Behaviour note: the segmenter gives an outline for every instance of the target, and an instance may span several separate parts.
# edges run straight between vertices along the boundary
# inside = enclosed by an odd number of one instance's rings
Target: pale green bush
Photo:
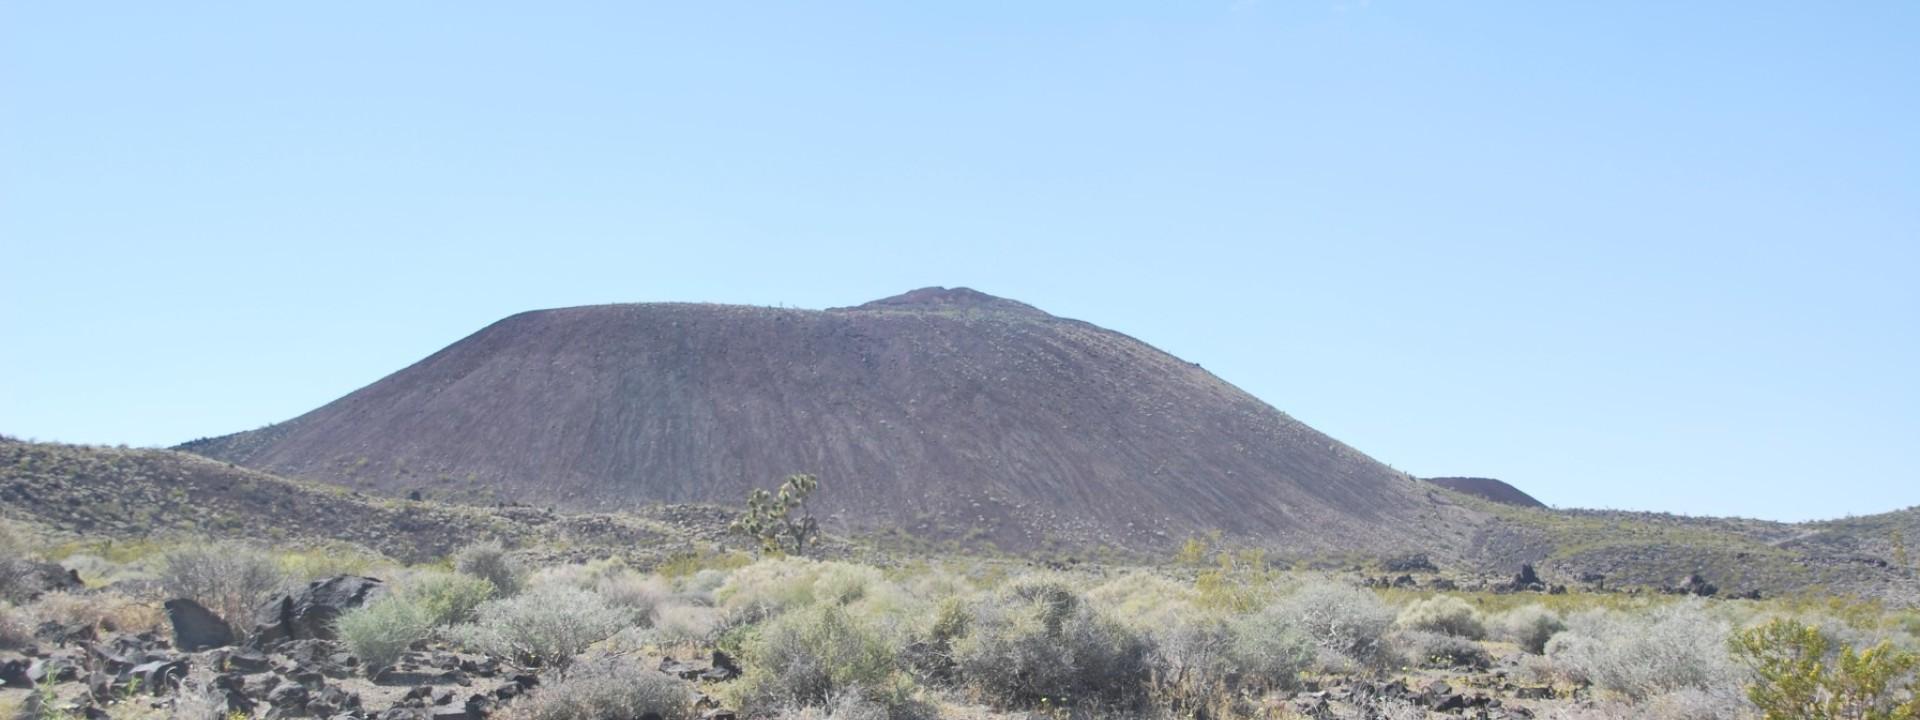
[[[511,556],[503,545],[495,540],[471,545],[459,551],[453,559],[455,569],[459,572],[487,580],[494,585],[497,596],[504,598],[519,592],[529,574],[523,564]]]
[[[712,641],[721,621],[721,612],[715,608],[693,605],[669,605],[657,608],[653,624],[646,635],[655,643],[664,646],[707,643]]]
[[[354,656],[360,659],[362,669],[370,675],[393,665],[414,643],[428,638],[434,626],[433,619],[412,599],[390,592],[360,607],[349,610],[338,617],[334,625],[339,639]]]
[[[1560,615],[1540,605],[1527,605],[1509,611],[1498,616],[1493,623],[1495,637],[1514,643],[1533,655],[1544,654],[1546,645],[1552,636],[1566,629],[1567,625]]]
[[[450,627],[470,621],[478,607],[495,596],[496,588],[492,582],[470,575],[440,571],[424,571],[410,575],[397,583],[396,594],[413,603],[432,626]]]
[[[644,627],[651,626],[655,622],[662,607],[671,599],[672,595],[665,582],[657,578],[629,571],[599,578],[593,588],[609,605],[627,611],[633,623]]]
[[[1170,627],[1195,614],[1198,594],[1189,584],[1178,583],[1156,574],[1141,572],[1125,574],[1095,586],[1086,593],[1087,602],[1102,612],[1136,630],[1145,631]]]
[[[883,575],[875,568],[847,563],[811,560],[802,558],[763,559],[733,571],[713,594],[720,606],[735,615],[750,621],[818,603],[847,605],[864,599],[870,590],[885,583]]]
[[[716,592],[726,583],[731,571],[710,568],[703,569],[679,579],[676,588],[683,596],[702,598],[709,604],[714,602]]]
[[[1337,667],[1344,661],[1370,667],[1384,666],[1392,660],[1386,638],[1396,619],[1394,611],[1374,593],[1361,589],[1322,581],[1309,583],[1259,613],[1269,622],[1288,624],[1296,629],[1319,650],[1322,664]]]
[[[1276,622],[1256,614],[1237,618],[1229,622],[1234,635],[1231,655],[1233,667],[1243,674],[1241,685],[1260,691],[1282,691],[1297,689],[1300,673],[1310,665],[1314,654],[1314,646],[1297,628],[1288,623]]]
[[[1485,670],[1492,662],[1488,652],[1473,640],[1453,634],[1408,628],[1400,630],[1392,637],[1393,645],[1405,660],[1418,666],[1433,668],[1451,668],[1462,667]]]
[[[540,686],[529,696],[507,706],[501,717],[507,720],[632,720],[638,718],[657,718],[661,720],[690,720],[696,716],[693,702],[694,690],[690,684],[623,658],[606,658],[583,663],[570,669],[559,679]]]
[[[476,650],[512,658],[520,662],[564,667],[577,655],[596,642],[607,638],[629,625],[627,613],[610,606],[596,594],[563,585],[546,585],[511,597],[485,602],[477,608],[473,622],[455,629],[453,636],[467,646]]]
[[[1415,630],[1445,634],[1475,640],[1485,638],[1486,630],[1479,612],[1466,602],[1454,596],[1438,595],[1412,603],[1400,612],[1398,622],[1401,626]]]
[[[632,623],[645,627],[651,624],[658,607],[672,599],[673,594],[665,580],[635,571],[623,560],[615,557],[579,564],[545,568],[533,574],[528,586],[563,585],[597,593],[610,605],[628,612]]]
[[[1256,695],[1298,687],[1299,673],[1308,666],[1314,650],[1293,628],[1281,623],[1262,623],[1248,616],[1227,619],[1198,613],[1162,626],[1151,634],[1149,686],[1159,704],[1183,716],[1225,717],[1241,714],[1232,707],[1245,693]]]
[[[1660,606],[1640,613],[1593,611],[1568,618],[1569,629],[1555,635],[1546,645],[1546,653],[1558,670],[1572,680],[1582,680],[1636,702],[1686,689],[1710,690],[1738,686],[1744,676],[1729,654],[1730,625],[1707,614],[1698,600]]]
[[[892,651],[874,629],[858,621],[840,606],[825,604],[790,611],[768,621],[745,649],[746,676],[740,679],[737,698],[743,711],[750,715],[766,713],[785,706],[822,706],[836,696],[853,693],[875,693],[892,687],[896,679]]]
[[[966,634],[953,643],[954,657],[963,681],[982,697],[1005,707],[1028,707],[1046,704],[1134,705],[1148,680],[1147,643],[1136,633],[1120,623],[1097,613],[1065,582],[1047,577],[1016,580],[974,606]]]

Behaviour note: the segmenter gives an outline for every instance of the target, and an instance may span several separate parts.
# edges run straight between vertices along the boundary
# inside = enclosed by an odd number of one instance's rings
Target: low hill
[[[1522,507],[1545,508],[1545,504],[1506,482],[1492,478],[1470,477],[1433,477],[1424,480],[1448,489],[1495,502]]]
[[[528,312],[506,318],[399,372],[299,417],[261,430],[186,443],[181,449],[268,472],[393,495],[419,490],[458,502],[513,500],[575,510],[619,510],[657,502],[738,502],[747,492],[795,471],[814,473],[824,481],[818,504],[836,530],[896,528],[921,536],[979,540],[1010,550],[1054,548],[1161,548],[1208,530],[1293,553],[1427,550],[1444,555],[1464,549],[1479,514],[1426,491],[1424,485],[1288,416],[1200,368],[1128,336],[969,289],[928,288],[850,308],[807,310],[696,304],[609,305]]]
[[[1476,536],[1470,563],[1481,572],[1500,572],[1524,563],[1536,565],[1551,582],[1622,589],[1657,589],[1678,585],[1689,575],[1698,574],[1728,594],[1757,592],[1765,596],[1840,594],[1909,608],[1920,604],[1920,565],[1901,548],[1905,538],[1920,530],[1920,508],[1830,522],[1788,523],[1752,519],[1683,516],[1665,513],[1604,510],[1559,510],[1513,506],[1459,494],[1462,503],[1475,504],[1491,517]]]
[[[727,515],[719,509],[649,507],[652,516],[565,515],[528,507],[483,508],[370,496],[336,487],[311,485],[170,450],[112,448],[24,442],[0,436],[0,518],[29,527],[45,536],[78,540],[167,541],[206,538],[233,538],[284,543],[348,543],[406,562],[428,562],[474,541],[501,540],[517,546],[600,546],[658,557],[684,551],[719,538]]]

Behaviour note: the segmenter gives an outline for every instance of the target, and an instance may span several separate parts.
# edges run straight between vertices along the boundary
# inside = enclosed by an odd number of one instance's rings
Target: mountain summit
[[[1191,534],[1216,531],[1280,549],[1386,551],[1465,541],[1442,516],[1468,512],[1433,496],[1425,486],[1280,412],[1198,367],[1119,333],[966,288],[927,288],[856,306],[824,311],[678,303],[590,306],[528,312],[505,318],[401,371],[302,416],[259,430],[187,443],[182,449],[262,470],[388,493],[422,492],[436,498],[465,502],[517,501],[575,509],[609,509],[655,502],[739,502],[749,488],[769,486],[788,473],[810,472],[823,480],[817,504],[836,529],[901,529],[920,537],[988,540],[1003,548],[1165,547]]]

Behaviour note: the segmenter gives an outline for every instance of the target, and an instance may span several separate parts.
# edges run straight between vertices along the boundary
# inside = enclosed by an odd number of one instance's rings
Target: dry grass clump
[[[0,522],[0,601],[15,599],[20,591],[18,582],[25,571],[24,566],[29,559],[28,548],[20,536],[7,524]]]
[[[349,543],[327,543],[278,553],[274,559],[281,573],[291,584],[300,585],[316,580],[342,575],[385,577],[387,570],[395,569],[394,563],[386,557]]]
[[[232,624],[236,631],[244,631],[251,611],[287,584],[274,558],[248,545],[235,542],[223,542],[178,548],[163,554],[157,574],[161,587],[170,597],[194,600]]]
[[[32,628],[29,624],[25,612],[0,600],[0,650],[21,648],[32,643],[33,639]]]
[[[35,625],[49,622],[70,627],[83,626],[95,628],[102,631],[139,633],[158,628],[164,620],[164,613],[160,608],[113,591],[55,592],[45,594],[24,608],[27,618]]]

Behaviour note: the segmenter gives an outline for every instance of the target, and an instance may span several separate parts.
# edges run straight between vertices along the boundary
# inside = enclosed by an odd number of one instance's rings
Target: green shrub
[[[623,658],[607,658],[584,663],[569,669],[561,678],[543,685],[527,697],[510,704],[501,716],[507,720],[632,720],[638,718],[657,718],[661,720],[690,720],[695,716],[692,685]]]
[[[1497,617],[1494,623],[1494,635],[1500,639],[1515,643],[1527,652],[1534,654],[1544,654],[1547,643],[1554,635],[1567,629],[1565,621],[1556,613],[1540,605],[1527,605],[1509,611]]]
[[[504,598],[519,592],[528,573],[524,566],[509,554],[504,546],[495,540],[471,545],[459,551],[454,558],[454,567],[459,572],[484,579],[493,584],[497,595]]]
[[[1438,633],[1475,640],[1485,638],[1486,630],[1479,613],[1465,601],[1453,596],[1438,595],[1412,603],[1400,612],[1398,623],[1402,626],[1415,630]]]
[[[1818,629],[1790,619],[1782,619],[1739,633],[1730,641],[1734,652],[1752,670],[1754,680],[1748,687],[1748,699],[1764,713],[1765,720],[1913,720],[1920,717],[1920,700],[1912,673],[1920,663],[1920,656],[1898,650],[1885,641],[1860,652],[1848,644],[1835,651],[1835,643]]]
[[[1371,667],[1385,666],[1392,659],[1385,640],[1395,621],[1395,612],[1375,594],[1367,590],[1324,582],[1313,582],[1262,611],[1269,621],[1289,624],[1321,651],[1323,664],[1339,664],[1333,661],[1345,660]]]
[[[515,659],[520,662],[564,667],[578,654],[596,642],[608,638],[628,625],[627,613],[609,606],[596,594],[564,585],[549,585],[535,588],[515,596],[488,601],[477,608],[473,622],[456,629],[454,636],[473,649]]]
[[[252,610],[285,585],[286,581],[273,557],[250,546],[232,541],[177,549],[163,554],[158,575],[162,589],[172,597],[192,599],[234,625],[234,631],[244,632]]]
[[[434,626],[433,619],[414,600],[396,593],[382,596],[363,606],[343,613],[336,621],[336,630],[340,640],[353,655],[360,659],[362,668],[370,676],[392,665],[416,642],[428,638]]]
[[[954,643],[954,656],[963,681],[982,697],[1006,707],[1032,707],[1042,705],[1134,705],[1148,680],[1147,645],[1140,636],[1118,623],[1097,613],[1064,581],[1039,579],[1016,581],[974,606],[966,635]]]
[[[493,597],[497,589],[489,580],[469,575],[439,571],[425,571],[409,577],[398,583],[397,594],[414,604],[432,626],[451,627],[471,620],[477,607]]]
[[[818,605],[785,613],[767,622],[746,646],[744,659],[749,670],[740,682],[738,700],[748,715],[761,715],[788,706],[823,706],[838,695],[857,694],[872,696],[892,688],[896,681],[892,651],[874,629],[854,619],[844,608],[834,605]]]

